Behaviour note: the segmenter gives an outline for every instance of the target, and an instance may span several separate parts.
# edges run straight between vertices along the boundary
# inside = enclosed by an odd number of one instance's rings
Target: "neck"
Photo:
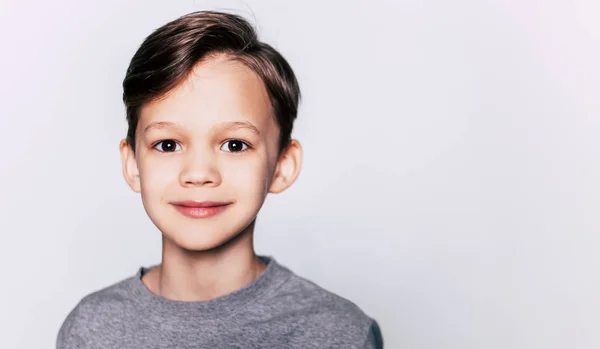
[[[215,249],[206,251],[191,251],[183,249],[163,237],[163,249],[162,264],[150,271],[144,281],[152,292],[165,298],[178,301],[206,301],[226,295],[240,289],[254,281],[262,272],[265,268],[264,263],[256,256],[253,246],[253,239],[254,221],[250,226],[229,242]]]

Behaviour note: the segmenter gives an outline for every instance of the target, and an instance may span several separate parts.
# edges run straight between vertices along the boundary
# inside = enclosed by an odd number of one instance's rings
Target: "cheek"
[[[160,163],[152,159],[145,159],[147,160],[140,164],[140,177],[142,189],[142,194],[151,195],[160,195],[168,185],[174,181],[176,181],[178,177],[177,169],[178,167],[174,164],[168,164]]]
[[[248,158],[241,161],[243,159],[235,159],[239,161],[228,162],[223,169],[224,181],[225,185],[235,187],[239,193],[247,193],[248,195],[259,196],[262,194],[269,185],[268,164],[267,160],[261,157]]]

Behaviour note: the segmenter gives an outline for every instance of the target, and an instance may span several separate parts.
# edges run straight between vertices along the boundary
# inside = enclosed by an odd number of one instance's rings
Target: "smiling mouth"
[[[207,218],[215,216],[220,213],[227,209],[233,202],[207,202],[184,201],[180,202],[174,202],[170,204],[180,213],[187,217],[192,218]]]

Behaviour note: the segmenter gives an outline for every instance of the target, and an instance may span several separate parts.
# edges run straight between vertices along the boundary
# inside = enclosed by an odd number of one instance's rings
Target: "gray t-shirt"
[[[57,349],[88,348],[114,348],[131,349],[176,348],[180,349],[217,348],[383,348],[383,340],[377,323],[351,302],[333,294],[298,276],[269,257],[261,257],[267,264],[265,271],[252,283],[237,291],[210,301],[200,302],[172,301],[154,294],[142,283],[141,276],[149,269],[141,268],[136,275],[83,298],[67,317],[58,334]]]

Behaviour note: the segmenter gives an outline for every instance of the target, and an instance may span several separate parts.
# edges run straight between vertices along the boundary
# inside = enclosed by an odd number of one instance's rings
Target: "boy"
[[[301,145],[290,137],[301,93],[294,73],[284,58],[271,47],[258,41],[253,28],[239,16],[217,12],[197,12],[186,15],[159,28],[144,41],[132,59],[123,83],[128,125],[127,137],[120,144],[124,176],[131,189],[140,193],[146,213],[163,234],[162,264],[150,268],[141,268],[136,275],[85,297],[68,316],[58,334],[56,348],[383,348],[379,325],[353,304],[297,276],[272,258],[256,255],[253,246],[254,221],[267,193],[280,193],[294,182],[300,171],[302,156]]]

